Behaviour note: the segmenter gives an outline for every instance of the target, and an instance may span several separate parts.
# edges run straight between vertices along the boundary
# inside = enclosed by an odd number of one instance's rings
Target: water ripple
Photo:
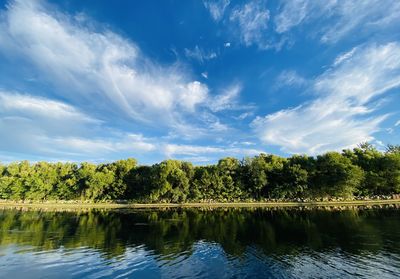
[[[45,221],[39,222],[35,216],[20,214],[8,216],[11,221],[2,223],[9,213],[0,213],[0,278],[189,278],[386,278],[397,278],[400,270],[400,211],[335,212],[296,212],[278,211],[271,214],[267,211],[237,211],[231,210],[207,212],[185,212],[171,210],[161,212],[147,211],[125,213],[109,212],[97,212],[79,215],[68,213],[54,215],[42,213]]]

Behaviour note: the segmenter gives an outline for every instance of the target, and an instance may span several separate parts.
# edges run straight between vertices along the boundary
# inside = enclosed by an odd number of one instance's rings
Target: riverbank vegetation
[[[274,199],[284,199],[288,200],[305,199],[339,198],[350,199],[356,197],[383,195],[395,195],[400,193],[400,146],[389,145],[386,152],[380,152],[367,142],[354,149],[341,152],[330,152],[314,157],[299,154],[288,158],[265,154],[241,160],[230,157],[220,159],[216,165],[194,166],[190,163],[176,160],[168,160],[149,166],[137,165],[136,159],[127,159],[105,164],[76,163],[55,163],[39,162],[31,165],[28,161],[17,162],[6,165],[0,165],[0,199],[13,200],[78,200],[105,201],[128,200],[145,203],[162,202],[170,202],[175,203],[213,201],[225,202],[240,201],[260,201]]]

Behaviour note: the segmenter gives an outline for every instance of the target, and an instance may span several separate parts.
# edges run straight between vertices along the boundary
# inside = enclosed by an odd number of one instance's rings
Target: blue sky
[[[0,161],[7,162],[18,160],[79,161],[103,162],[135,156],[143,165],[169,158],[187,160],[199,164],[212,163],[224,156],[245,157],[264,152],[287,156],[300,153],[314,155],[328,151],[354,147],[361,142],[369,141],[382,150],[387,143],[398,144],[400,139],[400,2],[396,0],[359,0],[228,1],[121,1],[117,4],[102,0],[36,1],[0,1]]]

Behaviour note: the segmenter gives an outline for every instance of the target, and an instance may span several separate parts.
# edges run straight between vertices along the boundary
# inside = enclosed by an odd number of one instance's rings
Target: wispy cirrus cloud
[[[219,111],[237,109],[239,105],[238,104],[238,99],[240,92],[242,88],[239,84],[235,84],[223,90],[223,92],[210,100],[210,105],[209,103],[210,108],[213,112],[217,112]]]
[[[213,51],[208,52],[204,50],[197,45],[192,49],[184,48],[185,56],[191,59],[197,60],[198,62],[203,63],[206,61],[211,60],[217,58],[217,53]]]
[[[229,6],[230,2],[230,0],[216,0],[212,1],[203,1],[204,6],[209,10],[210,14],[215,21],[219,21],[223,18],[225,10]]]
[[[369,33],[389,27],[394,28],[400,23],[400,3],[395,0],[382,1],[376,0],[345,0],[341,1],[331,0],[324,1],[302,0],[284,0],[280,10],[274,18],[275,27],[275,31],[281,34],[289,31],[301,25],[309,24],[315,26],[311,29],[316,34],[323,43],[335,43],[351,34],[355,29],[359,33]]]
[[[261,48],[268,48],[269,44],[266,39],[266,31],[268,28],[268,23],[270,19],[270,13],[266,6],[266,2],[261,0],[259,1],[251,1],[241,6],[235,6],[231,12],[229,18],[231,23],[237,26],[239,36],[242,43],[247,46],[255,45]]]
[[[277,13],[274,18],[275,28],[276,33],[284,33],[308,20],[314,18],[323,14],[328,14],[328,13],[336,3],[338,1],[332,0],[324,1],[323,3],[318,1],[298,0],[291,1],[281,1],[281,7],[280,12]]]
[[[67,137],[51,138],[47,138],[50,144],[57,146],[57,150],[65,150],[66,153],[73,153],[82,154],[83,151],[85,155],[92,156],[96,154],[109,155],[106,153],[127,153],[131,152],[131,154],[138,153],[146,153],[156,150],[156,145],[142,135],[140,134],[131,134],[128,133],[108,138],[104,138],[100,137],[96,138]]]
[[[356,52],[357,51],[357,47],[354,47],[352,50],[345,52],[337,56],[333,64],[333,66],[337,66],[338,65],[344,61],[350,59]]]
[[[277,2],[277,8],[268,1],[258,0],[252,0],[241,4],[224,6],[224,9],[211,9],[207,6],[212,16],[217,13],[218,22],[225,27],[227,32],[238,39],[245,46],[256,46],[262,50],[274,49],[279,51],[284,45],[291,46],[298,37],[294,34],[307,30],[306,37],[317,38],[322,44],[334,44],[351,36],[353,31],[357,30],[357,38],[367,38],[371,35],[377,33],[390,35],[399,31],[397,27],[400,23],[400,3],[395,0],[382,1],[376,0],[345,0],[341,1],[333,0],[320,1],[306,0],[282,0]]]
[[[26,94],[21,94],[17,92],[10,92],[0,91],[0,115],[6,115],[9,113],[18,113],[18,116],[22,117],[26,116],[60,121],[66,120],[71,121],[75,121],[83,123],[99,123],[102,122],[83,113],[72,106],[59,101],[51,100]]]
[[[0,61],[0,72],[5,70],[5,77],[0,78],[0,153],[1,158],[11,158],[11,153],[21,154],[15,158],[23,158],[28,155],[45,158],[102,160],[130,156],[146,158],[153,162],[166,158],[189,158],[200,161],[214,160],[225,155],[239,156],[259,152],[257,137],[268,145],[277,145],[286,153],[305,152],[315,154],[330,149],[340,149],[365,140],[386,140],[380,131],[384,120],[393,108],[381,108],[387,93],[398,87],[399,43],[386,43],[398,39],[398,30],[400,4],[393,0],[383,2],[375,0],[355,1],[323,1],[299,0],[274,2],[263,0],[236,2],[225,0],[203,2],[211,15],[200,29],[188,30],[179,18],[178,36],[191,34],[185,40],[156,42],[157,50],[147,48],[147,38],[134,32],[123,33],[126,26],[110,19],[109,23],[123,32],[118,32],[81,14],[72,14],[57,9],[57,3],[47,4],[45,0],[24,1],[11,0],[0,12]],[[177,53],[175,62],[158,50],[165,48],[184,50],[187,59],[180,61]],[[275,49],[304,38],[298,49],[295,44],[280,52],[263,52],[259,50]],[[263,92],[274,95],[279,102],[270,102],[263,107]],[[397,137],[399,123],[392,119],[387,130]],[[273,73],[284,67],[276,79],[259,73]],[[293,107],[286,107],[299,99],[309,99]],[[215,36],[204,36],[203,31],[215,30]],[[162,27],[155,36],[172,30]],[[261,115],[252,122],[254,133],[248,125],[255,115]],[[252,143],[248,145],[230,145],[229,142]],[[193,22],[199,22],[199,17],[193,17]],[[290,101],[282,96],[294,96]],[[159,24],[169,21],[161,18]],[[266,92],[265,86],[273,90]]]
[[[293,70],[283,70],[278,76],[275,83],[274,87],[276,88],[280,88],[284,86],[295,87],[300,87],[305,86],[308,82],[306,79]]]
[[[103,121],[94,118],[74,107],[63,102],[41,97],[15,92],[9,92],[1,91],[0,96],[0,130],[2,134],[0,141],[0,150],[5,150],[9,153],[23,153],[27,156],[57,156],[61,159],[76,158],[96,158],[100,154],[104,155],[112,153],[125,152],[147,152],[155,149],[155,145],[142,135],[116,131],[105,126]],[[102,134],[103,130],[109,131],[107,137]]]
[[[260,49],[281,48],[281,42],[275,42],[271,37],[268,28],[271,17],[270,11],[267,7],[267,1],[263,0],[254,0],[239,4],[231,5],[230,1],[220,0],[218,1],[205,1],[204,4],[210,13],[213,19],[222,26],[224,26],[232,38],[238,40],[239,44],[246,46],[246,47],[255,46]],[[231,47],[232,43],[230,42],[225,42],[224,45],[225,48]]]
[[[304,153],[315,154],[330,150],[338,150],[351,147],[361,142],[373,140],[374,133],[380,130],[380,124],[385,118],[387,114],[377,115],[370,114],[377,109],[376,99],[387,92],[400,86],[400,46],[397,42],[383,45],[372,45],[358,48],[345,59],[336,60],[333,67],[315,79],[310,89],[314,91],[317,98],[312,101],[302,104],[294,108],[290,108],[273,113],[263,117],[258,117],[253,121],[252,126],[264,143],[280,146],[283,151],[290,153]]]
[[[21,140],[24,141],[24,129],[26,132],[26,137],[29,138],[31,130],[34,134],[44,136],[49,129],[53,132],[50,132],[59,136],[84,134],[89,126],[95,128],[100,126],[102,121],[94,118],[74,107],[68,104],[46,98],[15,92],[0,91],[0,110],[1,124],[3,133],[6,138],[21,134]],[[15,140],[7,143],[11,145],[15,144]],[[23,144],[21,141],[20,144],[25,145],[29,143]],[[4,146],[8,146],[6,142]]]
[[[172,128],[191,125],[185,120],[200,106],[205,105],[208,94],[209,88],[204,84],[191,78],[179,65],[162,66],[146,57],[135,43],[109,30],[96,30],[95,25],[84,16],[76,17],[61,13],[50,8],[41,1],[14,1],[7,6],[7,10],[2,11],[0,22],[0,51],[23,60],[39,72],[43,80],[49,83],[55,88],[54,92],[72,103],[81,105],[90,103],[90,107],[126,119],[131,119],[144,123],[161,125]]]
[[[3,134],[0,138],[0,148],[1,154],[0,159],[7,162],[12,161],[21,154],[26,158],[30,158],[35,161],[44,158],[48,160],[69,161],[78,161],[87,160],[95,162],[101,162],[128,156],[140,157],[149,158],[172,158],[189,159],[195,162],[212,162],[225,154],[240,156],[256,154],[257,150],[244,147],[225,148],[220,146],[204,145],[194,145],[171,143],[169,139],[162,139],[154,137],[147,137],[141,134],[128,132],[107,126],[106,122],[92,117],[72,105],[57,100],[14,92],[0,91],[0,130]],[[222,129],[228,129],[211,115],[211,119],[203,121],[209,122],[209,129],[215,132]]]

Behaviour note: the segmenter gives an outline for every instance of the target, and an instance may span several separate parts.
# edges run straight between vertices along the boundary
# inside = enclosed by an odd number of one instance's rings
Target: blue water
[[[400,278],[400,208],[380,208],[335,210],[319,209],[224,209],[202,210],[187,209],[149,210],[98,210],[70,212],[30,211],[24,210],[0,210],[0,278],[210,278]]]

